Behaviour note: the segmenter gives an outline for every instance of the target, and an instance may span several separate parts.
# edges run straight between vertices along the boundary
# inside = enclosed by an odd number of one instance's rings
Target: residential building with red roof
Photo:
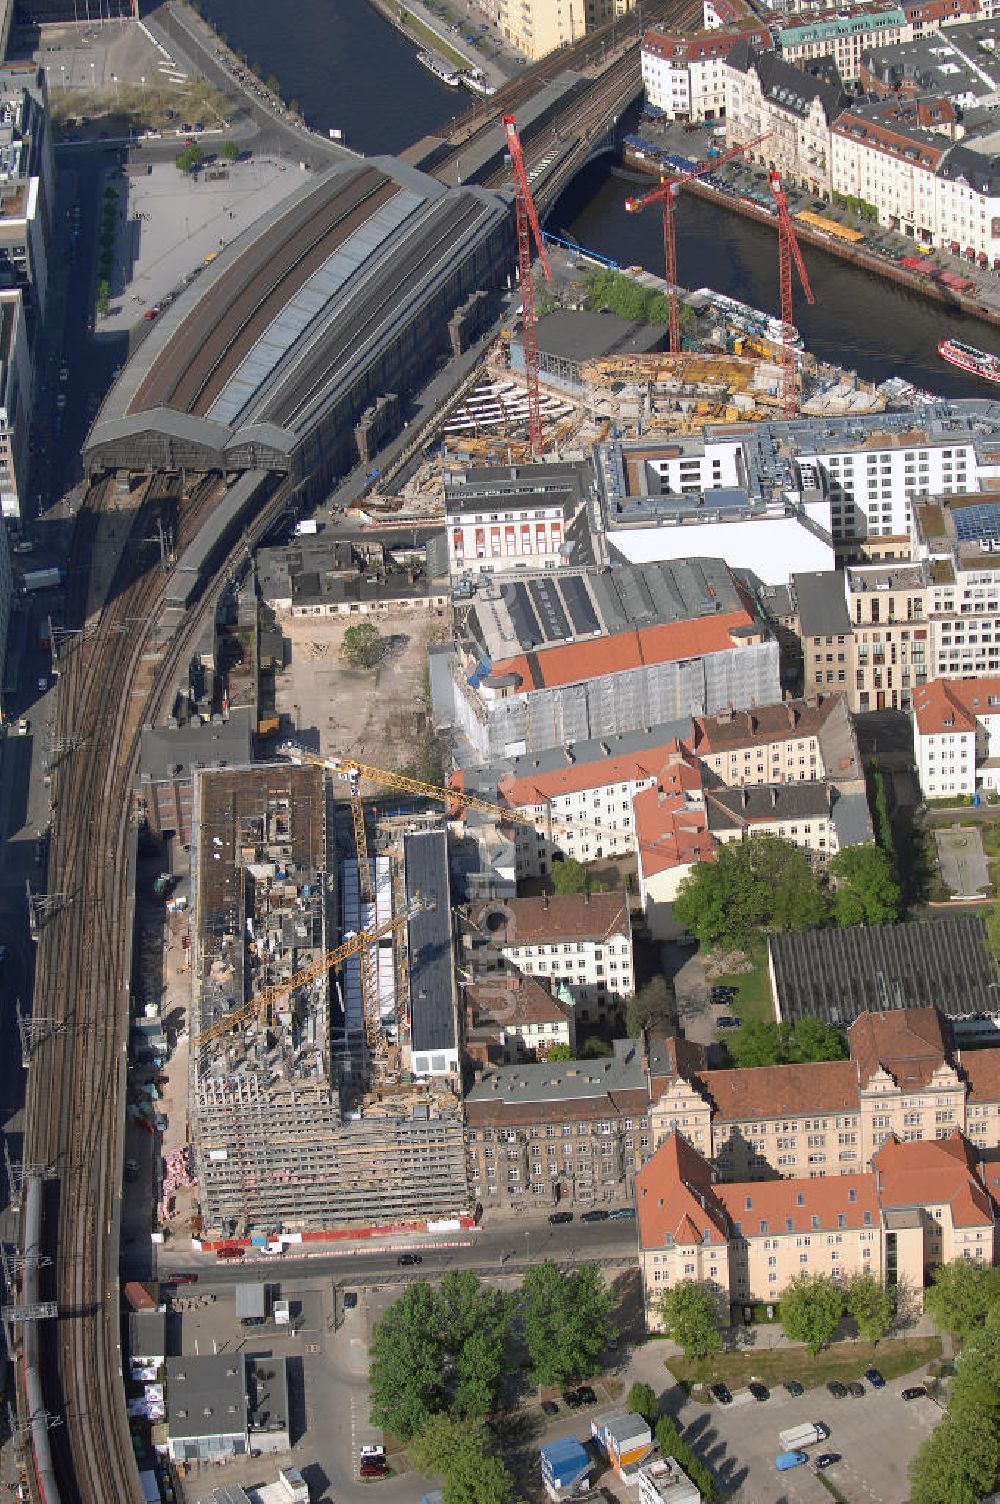
[[[642,74],[647,103],[670,120],[711,121],[723,118],[725,111],[725,72],[723,64],[731,48],[741,39],[747,39],[757,47],[770,46],[770,32],[750,16],[744,16],[741,24],[709,27],[701,31],[667,33],[651,30],[644,35],[641,51]]]
[[[934,679],[914,692],[912,710],[915,758],[921,789],[925,798],[965,796],[984,790],[1000,791],[1000,677],[967,679]]]
[[[506,975],[494,975],[467,983],[464,988],[465,1020],[464,1048],[470,1059],[484,1065],[544,1059],[553,1046],[560,1045],[576,1052],[575,1008],[555,994],[536,977],[522,973]]]
[[[707,1158],[677,1130],[664,1139],[637,1175],[635,1189],[640,1262],[648,1329],[660,1330],[659,1296],[684,1280],[697,1280],[715,1290],[723,1324],[738,1323],[743,1306],[778,1301],[787,1285],[802,1273],[821,1274],[843,1282],[863,1272],[890,1284],[904,1282],[920,1296],[930,1268],[957,1257],[993,1262],[999,1211],[978,1154],[958,1131],[941,1140],[903,1143],[891,1135],[876,1153],[870,1170],[839,1175],[777,1180],[721,1183]]]

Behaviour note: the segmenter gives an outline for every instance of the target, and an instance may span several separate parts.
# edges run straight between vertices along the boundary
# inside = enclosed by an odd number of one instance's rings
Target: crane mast
[[[532,459],[541,458],[544,449],[538,380],[537,321],[535,313],[531,271],[533,238],[547,281],[553,280],[528,179],[514,116],[504,115],[503,120],[515,186],[515,208],[519,271],[522,306],[522,322],[528,414],[529,450]]]
[[[815,301],[798,243],[779,171],[771,170],[768,175],[769,187],[777,209],[779,253],[779,279],[782,331],[782,392],[784,417],[794,417],[797,405],[795,344],[795,330],[793,315],[792,263],[794,263],[807,302],[812,305]]]

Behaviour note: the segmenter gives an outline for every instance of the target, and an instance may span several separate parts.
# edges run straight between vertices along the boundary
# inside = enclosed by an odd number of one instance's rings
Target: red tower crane
[[[532,235],[547,281],[553,280],[526,172],[521,145],[513,115],[504,115],[503,119],[515,185],[515,206],[522,307],[523,342],[526,377],[530,453],[533,459],[541,457],[543,450],[543,440],[538,381],[537,336],[532,284]]]
[[[653,202],[660,201],[662,206],[665,276],[668,284],[669,348],[671,354],[680,354],[679,311],[675,222],[675,203],[685,182],[704,176],[725,162],[734,158],[768,138],[769,132],[730,149],[691,172],[678,172],[669,177],[663,176],[658,187],[639,197],[627,197],[624,205],[627,212],[639,212]]]
[[[779,171],[771,170],[768,175],[770,190],[777,209],[779,250],[779,277],[782,331],[782,385],[783,409],[785,417],[794,417],[796,409],[795,332],[793,318],[792,268],[793,259],[807,301],[810,305],[815,302],[795,232]]]

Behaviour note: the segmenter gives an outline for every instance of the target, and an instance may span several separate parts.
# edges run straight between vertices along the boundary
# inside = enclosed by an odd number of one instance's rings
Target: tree
[[[240,150],[236,142],[229,140],[224,143],[221,153],[225,160],[232,162],[236,160],[240,154]]]
[[[924,1295],[924,1308],[938,1326],[958,1337],[968,1337],[981,1326],[1000,1292],[1000,1270],[961,1259],[957,1259],[934,1270],[931,1284]]]
[[[844,1311],[844,1290],[827,1276],[802,1273],[790,1282],[780,1299],[780,1312],[783,1329],[790,1340],[804,1343],[811,1355],[815,1356],[832,1339]]]
[[[718,1327],[718,1306],[714,1296],[708,1287],[694,1280],[685,1280],[660,1294],[660,1310],[665,1333],[679,1345],[687,1359],[700,1359],[710,1357],[722,1350],[722,1342]]]
[[[415,1465],[423,1473],[444,1476],[444,1504],[509,1504],[513,1496],[513,1479],[494,1450],[490,1435],[482,1422],[463,1422],[444,1415],[436,1415],[414,1441],[412,1450]]]
[[[879,845],[868,844],[846,848],[837,853],[827,869],[836,881],[832,912],[836,923],[842,927],[858,924],[889,924],[898,921],[901,904],[901,893],[891,859]]]
[[[202,166],[204,156],[202,149],[196,144],[184,147],[175,159],[176,167],[183,173],[192,173]]]
[[[588,876],[586,868],[574,858],[566,858],[561,861],[553,862],[551,870],[551,882],[554,893],[558,895],[578,894],[586,891],[588,887]]]
[[[828,905],[816,873],[804,851],[776,837],[756,835],[745,841],[721,845],[712,862],[697,864],[682,883],[674,907],[674,918],[705,946],[724,945],[746,948],[761,931],[814,928],[825,920]]]
[[[682,1438],[675,1422],[670,1416],[662,1416],[656,1423],[654,1435],[662,1457],[673,1457],[709,1504],[716,1497],[716,1485],[713,1475]]]
[[[386,646],[385,640],[372,622],[365,621],[351,625],[345,630],[341,653],[345,661],[352,667],[369,668],[375,667],[382,659]]]
[[[485,1287],[471,1271],[452,1271],[443,1277],[437,1299],[439,1335],[446,1368],[452,1373],[449,1383],[451,1413],[463,1418],[483,1418],[494,1409],[504,1369],[504,1358],[513,1312],[513,1299],[511,1294]]]
[[[918,1450],[909,1469],[912,1504],[976,1504],[994,1489],[1000,1458],[1000,1446],[995,1428],[969,1426],[949,1414]]]
[[[557,1385],[590,1375],[597,1367],[608,1338],[608,1321],[612,1300],[598,1268],[586,1264],[564,1276],[551,1260],[529,1269],[523,1281],[521,1295],[524,1335],[534,1380],[538,1385]]]
[[[727,1039],[727,1047],[732,1063],[740,1069],[777,1064],[812,1062],[846,1058],[847,1053],[843,1038],[832,1028],[821,1020],[806,1016],[790,1025],[753,1019],[748,1020]]]
[[[652,1425],[657,1417],[658,1409],[658,1403],[656,1393],[648,1383],[636,1381],[631,1386],[628,1392],[627,1401],[628,1410],[640,1416]]]
[[[846,1313],[855,1321],[859,1336],[864,1340],[876,1343],[887,1334],[892,1324],[895,1313],[895,1295],[871,1274],[861,1274],[852,1278],[846,1287]]]
[[[545,1053],[545,1060],[553,1062],[562,1062],[569,1061],[575,1058],[573,1052],[568,1044],[557,1042],[549,1047]]]
[[[877,758],[872,758],[867,767],[867,784],[869,803],[872,812],[875,837],[876,842],[889,859],[895,869],[896,856],[888,807],[888,800],[884,777],[879,766]]]
[[[375,1326],[372,1338],[369,1382],[372,1420],[376,1425],[386,1428],[405,1441],[424,1430],[432,1416],[446,1408],[435,1291],[423,1281],[411,1284],[400,1299],[392,1304]]]
[[[638,1038],[644,1028],[652,1030],[668,1025],[674,1016],[675,1006],[672,991],[664,976],[657,974],[626,1001],[625,1017],[626,1031],[629,1038]]]
[[[607,1058],[613,1054],[613,1046],[596,1034],[588,1036],[579,1047],[578,1054],[581,1059]]]

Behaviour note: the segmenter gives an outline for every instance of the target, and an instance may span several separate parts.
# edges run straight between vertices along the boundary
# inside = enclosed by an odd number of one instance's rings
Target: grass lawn
[[[404,23],[407,32],[425,45],[428,49],[460,71],[466,71],[470,65],[467,59],[460,53],[451,48],[437,33],[417,19],[412,12],[406,11]]]
[[[747,974],[727,974],[712,978],[712,985],[730,985],[739,989],[732,1005],[732,1011],[744,1021],[756,1019],[766,1022],[774,1022],[775,1016],[767,962],[767,948],[763,941],[754,946],[750,953],[754,968]]]
[[[692,1385],[723,1380],[733,1389],[755,1377],[771,1387],[794,1378],[808,1388],[820,1386],[834,1379],[849,1381],[860,1378],[866,1367],[875,1365],[887,1380],[908,1374],[941,1355],[941,1339],[936,1337],[889,1338],[880,1343],[850,1342],[836,1344],[813,1358],[802,1348],[747,1350],[719,1354],[713,1359],[689,1361],[680,1356],[666,1360],[666,1366],[676,1380]]]

